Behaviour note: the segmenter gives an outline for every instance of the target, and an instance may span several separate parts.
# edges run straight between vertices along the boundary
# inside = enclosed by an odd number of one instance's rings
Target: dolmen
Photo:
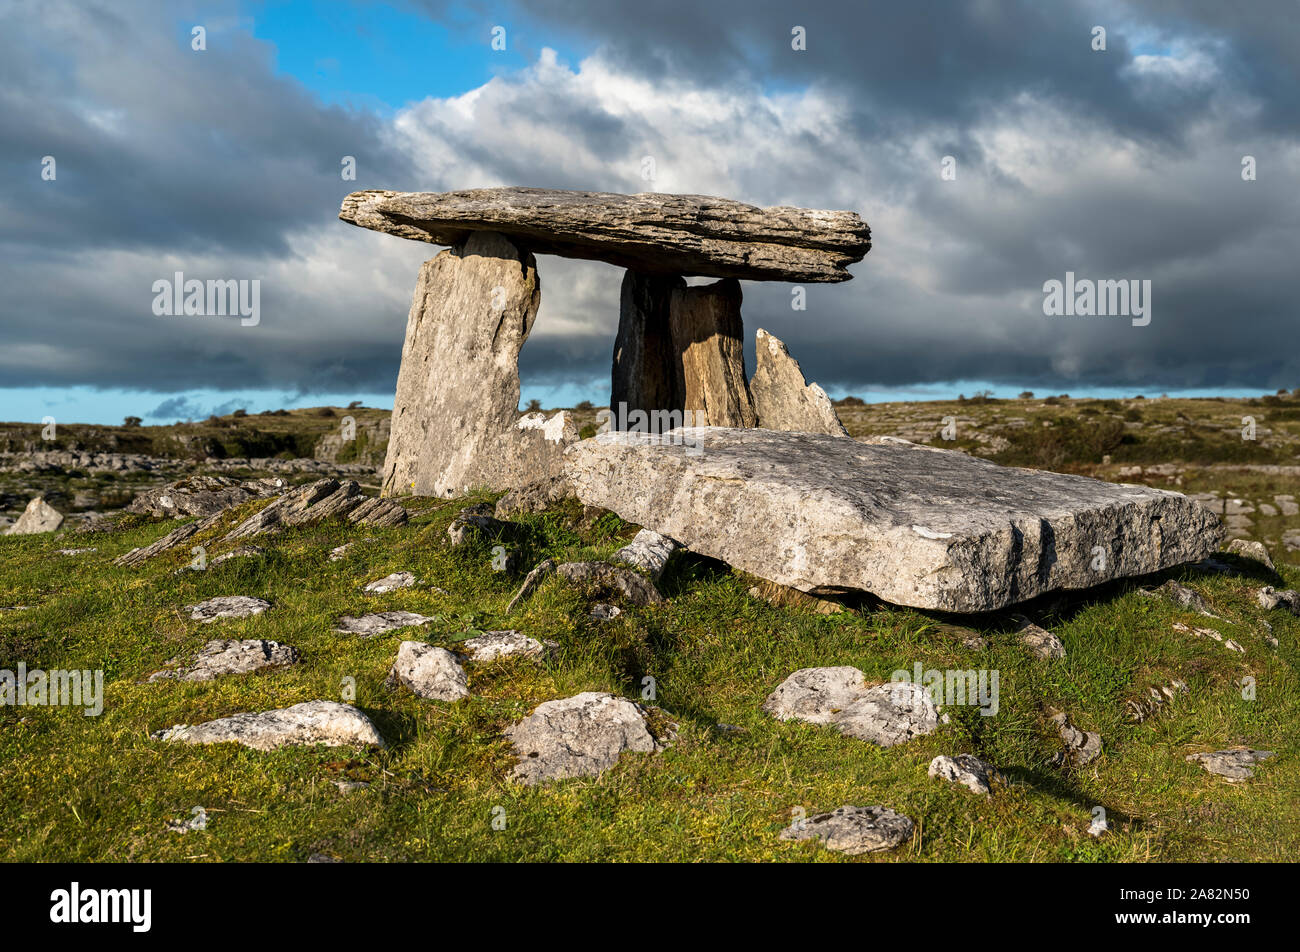
[[[846,266],[861,260],[870,248],[870,230],[855,213],[782,207],[762,208],[720,198],[652,193],[630,195],[528,188],[490,188],[442,193],[354,192],[344,199],[339,218],[352,224],[408,239],[450,246],[421,267],[408,320],[382,486],[384,494],[456,495],[478,485],[509,489],[561,474],[564,449],[579,439],[568,413],[519,415],[518,355],[534,324],[542,293],[535,254],[600,260],[625,268],[612,370],[612,429],[626,429],[648,415],[701,425],[843,431],[824,392],[814,386],[805,393],[777,396],[773,386],[800,374],[779,340],[762,338],[753,393],[744,373],[740,281],[840,282],[852,278]],[[688,287],[686,275],[720,278],[710,285]]]
[[[1002,467],[983,459],[888,438],[849,439],[823,389],[808,383],[783,342],[758,329],[755,374],[746,377],[740,281],[841,282],[871,248],[869,227],[853,212],[755,206],[706,196],[493,188],[441,193],[355,192],[342,201],[341,220],[402,238],[449,246],[422,266],[408,320],[382,487],[384,495],[457,495],[477,486],[509,491],[552,485],[664,536],[765,579],[817,596],[866,591],[903,606],[955,612],[989,612],[1057,589],[1078,589],[1199,560],[1216,550],[1223,530],[1216,517],[1181,494],[1067,475]],[[569,413],[519,415],[518,356],[537,315],[541,294],[535,254],[601,260],[624,268],[612,365],[610,410],[597,437],[581,440]],[[712,284],[688,285],[685,278],[717,277]]]

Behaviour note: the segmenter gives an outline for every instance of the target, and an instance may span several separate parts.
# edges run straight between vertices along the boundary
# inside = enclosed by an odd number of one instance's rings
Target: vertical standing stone
[[[517,358],[535,319],[540,300],[540,286],[533,255],[495,232],[473,232],[461,245],[445,250],[422,266],[408,320],[383,481],[383,494],[452,495],[476,486],[511,488],[558,472],[564,446],[578,437],[565,413],[546,421],[539,413],[517,418],[520,393]]]
[[[680,410],[685,396],[678,389],[677,355],[673,344],[669,322],[670,299],[674,291],[685,287],[685,280],[678,276],[649,275],[630,270],[625,273],[621,289],[619,326],[613,356],[611,410],[614,420],[621,422],[630,411]]]
[[[754,374],[750,381],[750,392],[760,426],[767,429],[818,433],[840,436],[848,435],[824,390],[816,384],[807,384],[798,362],[792,358],[783,342],[759,328],[756,335],[756,362]]]
[[[677,357],[676,363],[684,409],[693,411],[692,424],[744,428],[756,427],[757,420],[746,382],[743,348],[743,324],[740,312],[742,293],[738,280],[727,278],[705,286],[676,288],[671,292],[669,324]]]

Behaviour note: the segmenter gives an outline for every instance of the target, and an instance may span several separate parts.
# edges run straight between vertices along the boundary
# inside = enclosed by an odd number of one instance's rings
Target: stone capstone
[[[846,266],[861,260],[870,248],[870,228],[853,212],[780,207],[762,208],[730,200],[705,196],[658,193],[623,194],[512,187],[432,193],[404,193],[380,190],[355,191],[343,200],[339,218],[355,225],[415,240],[456,247],[481,232],[497,232],[537,253],[604,261],[642,273],[803,282],[836,282],[851,279]]]

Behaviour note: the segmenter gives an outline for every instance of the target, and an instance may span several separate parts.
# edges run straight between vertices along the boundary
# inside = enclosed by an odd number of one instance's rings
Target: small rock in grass
[[[1182,680],[1174,679],[1168,684],[1160,687],[1152,686],[1148,687],[1145,697],[1139,699],[1126,701],[1126,705],[1130,719],[1136,723],[1141,723],[1156,713],[1167,703],[1179,695],[1187,693],[1188,687]]]
[[[1173,580],[1169,580],[1153,590],[1139,590],[1144,594],[1162,596],[1186,608],[1208,617],[1216,617],[1210,610],[1204,598],[1191,589]]]
[[[606,603],[597,602],[591,606],[589,617],[594,620],[599,621],[607,621],[612,620],[617,617],[622,613],[621,609],[616,606]]]
[[[1194,754],[1186,757],[1185,761],[1198,763],[1208,772],[1224,777],[1233,783],[1249,779],[1254,776],[1253,766],[1263,760],[1273,756],[1275,752],[1250,749],[1234,749]]]
[[[1293,590],[1276,590],[1270,586],[1265,586],[1257,592],[1257,602],[1264,609],[1271,610],[1281,607],[1285,608],[1293,614],[1300,615],[1300,592]]]
[[[1064,713],[1058,713],[1051,717],[1051,721],[1056,724],[1061,738],[1065,745],[1065,750],[1056,754],[1053,758],[1053,763],[1058,765],[1067,764],[1078,767],[1087,764],[1100,755],[1102,748],[1102,739],[1097,732],[1079,730],[1071,724]]]
[[[268,640],[211,640],[199,651],[190,666],[156,672],[146,679],[150,682],[172,679],[191,682],[208,681],[224,675],[250,673],[258,670],[288,666],[299,662],[299,653],[292,647]]]
[[[30,500],[24,511],[15,522],[7,527],[4,534],[14,535],[41,534],[57,530],[63,524],[64,516],[47,503],[43,496],[39,495]]]
[[[931,762],[927,772],[929,777],[942,779],[964,785],[973,792],[987,795],[992,793],[992,782],[999,778],[999,773],[993,765],[971,754],[960,754],[955,757],[944,755],[937,756]]]
[[[1232,639],[1225,639],[1223,635],[1214,629],[1189,626],[1180,622],[1174,622],[1172,628],[1176,631],[1193,634],[1220,642],[1228,649],[1241,654],[1245,654],[1245,649]]]
[[[484,503],[462,509],[449,526],[447,533],[453,547],[461,545],[474,535],[482,534],[494,537],[511,537],[517,530],[516,524],[495,518],[493,504]]]
[[[329,562],[337,562],[342,560],[354,543],[350,542],[338,546],[331,549],[328,558]]]
[[[653,580],[659,581],[670,558],[682,545],[670,538],[643,528],[637,534],[631,542],[614,554],[614,559],[645,571]]]
[[[924,686],[900,681],[867,687],[861,671],[853,667],[803,668],[791,675],[769,695],[763,706],[764,711],[782,720],[797,719],[816,724],[836,726],[843,734],[881,746],[889,747],[932,732],[946,719]]]
[[[167,821],[167,831],[183,834],[188,832],[206,830],[208,818],[205,811],[200,808],[196,808],[189,817]]]
[[[1011,616],[1019,625],[1017,633],[1022,643],[1038,658],[1044,660],[1060,659],[1066,657],[1066,647],[1058,636],[1034,623],[1024,615],[1016,614]]]
[[[382,594],[405,588],[415,586],[418,580],[414,574],[406,571],[394,573],[368,583],[364,587],[364,591],[371,594]]]
[[[432,617],[406,611],[387,611],[356,616],[341,616],[332,630],[337,633],[357,634],[365,637],[369,637],[408,627],[424,625],[436,620]]]
[[[57,554],[72,556],[96,552],[98,548],[92,547],[88,547],[84,548],[68,548],[56,550]]]
[[[389,672],[387,683],[391,686],[400,684],[408,688],[419,697],[445,701],[456,701],[469,696],[467,675],[453,654],[446,649],[420,642],[404,641],[399,646],[397,658]]]
[[[330,782],[342,793],[348,793],[358,791],[369,787],[369,782],[362,781],[334,780]]]
[[[258,598],[247,596],[220,596],[186,607],[192,620],[208,623],[221,619],[240,619],[260,614],[271,607],[270,603]]]
[[[798,841],[812,839],[819,839],[827,849],[851,855],[858,855],[892,849],[909,840],[914,833],[914,822],[907,817],[881,805],[863,806],[845,805],[831,812],[797,820],[780,834],[780,839]]]
[[[529,716],[505,731],[520,760],[511,775],[523,783],[531,785],[570,777],[595,776],[614,766],[625,751],[655,753],[664,747],[650,731],[645,709],[635,702],[603,692],[585,692],[572,697],[542,703]]]
[[[1094,814],[1087,831],[1090,836],[1099,837],[1109,831],[1109,825],[1104,812],[1098,812]]]
[[[543,642],[525,635],[515,630],[488,631],[479,636],[465,640],[461,644],[471,660],[479,662],[484,662],[513,657],[539,658],[548,654],[558,647],[557,643],[550,641]]]
[[[1275,572],[1276,568],[1266,547],[1261,543],[1257,541],[1241,539],[1234,539],[1226,546],[1226,551],[1231,554],[1258,562],[1270,570]]]
[[[308,746],[318,744],[329,746],[384,746],[384,741],[369,719],[353,706],[331,701],[317,700],[285,708],[255,713],[242,713],[196,725],[179,724],[151,735],[154,739],[191,744],[234,742],[255,750],[270,751],[285,746]]]
[[[620,594],[633,604],[640,607],[663,603],[664,599],[650,579],[625,566],[616,566],[601,562],[577,562],[558,565],[555,569],[556,574],[574,583],[593,587],[608,592]]]

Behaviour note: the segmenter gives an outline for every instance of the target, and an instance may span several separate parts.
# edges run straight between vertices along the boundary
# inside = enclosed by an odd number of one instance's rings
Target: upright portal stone
[[[756,370],[750,382],[750,391],[760,426],[767,429],[827,434],[837,436],[849,436],[825,391],[816,384],[807,384],[798,363],[792,358],[783,342],[759,327],[756,337]]]
[[[614,349],[610,408],[615,420],[623,421],[623,408],[628,412],[682,409],[684,395],[679,389],[679,375],[675,372],[676,356],[669,320],[672,293],[686,287],[684,279],[679,276],[649,275],[630,270],[625,273],[621,290],[619,327]]]
[[[533,324],[540,300],[540,285],[533,255],[494,232],[473,232],[462,245],[443,251],[422,266],[408,320],[383,481],[383,494],[451,495],[479,485],[509,488],[558,472],[563,448],[578,437],[566,414],[559,414],[547,421],[534,414],[517,420],[520,391],[517,358]]]
[[[692,425],[748,428],[756,426],[757,419],[746,382],[743,349],[743,326],[740,310],[742,294],[738,280],[727,278],[706,286],[676,288],[671,292],[669,321],[674,347],[678,356],[675,363],[684,409],[692,411]]]

